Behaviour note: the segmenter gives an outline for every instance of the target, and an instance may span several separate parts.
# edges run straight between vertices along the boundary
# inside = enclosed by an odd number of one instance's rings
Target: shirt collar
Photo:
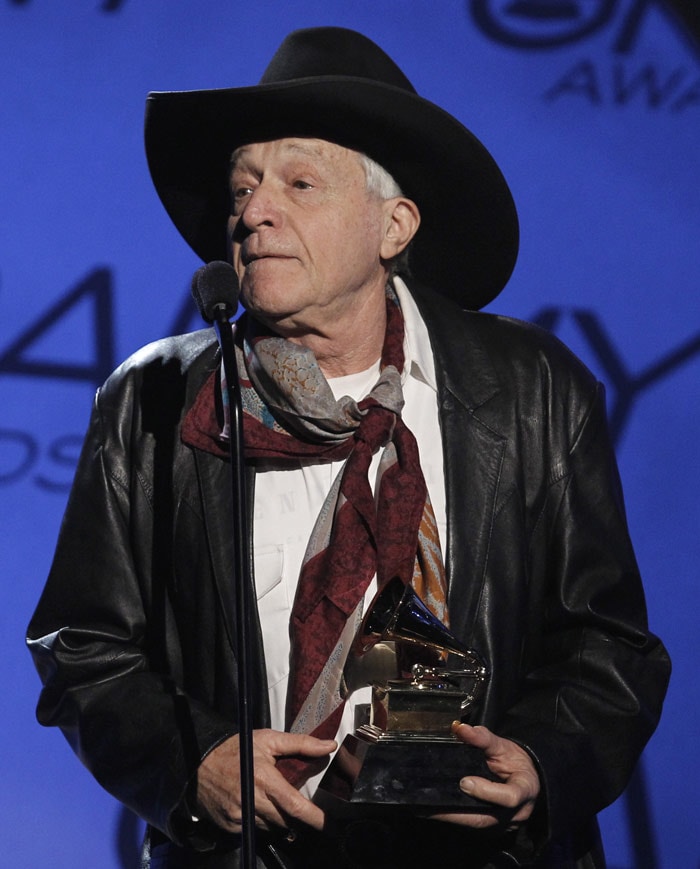
[[[399,300],[404,319],[404,350],[405,362],[402,377],[402,383],[410,376],[425,383],[437,392],[434,360],[428,331],[415,302],[404,281],[399,277],[393,277],[393,284]]]

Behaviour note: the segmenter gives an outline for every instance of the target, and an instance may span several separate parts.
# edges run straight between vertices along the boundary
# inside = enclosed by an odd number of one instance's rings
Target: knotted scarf
[[[346,460],[317,517],[303,560],[290,622],[291,656],[286,711],[286,729],[325,738],[335,737],[345,702],[342,670],[361,618],[363,597],[376,573],[379,589],[394,576],[411,585],[439,619],[446,622],[444,570],[435,520],[421,469],[416,440],[402,420],[403,316],[392,289],[387,290],[387,322],[379,376],[369,395],[358,403],[346,396],[336,400],[311,350],[267,332],[250,318],[238,360],[244,418],[245,458],[302,461]],[[215,384],[210,381],[199,395],[183,425],[183,439],[191,445],[225,454],[213,399]],[[311,772],[308,763],[287,757],[277,763],[291,782],[299,786]],[[372,455],[383,447],[373,495],[368,476]]]

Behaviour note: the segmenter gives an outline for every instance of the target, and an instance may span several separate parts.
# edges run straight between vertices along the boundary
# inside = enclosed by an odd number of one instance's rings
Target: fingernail
[[[472,779],[468,778],[464,778],[460,780],[460,789],[467,793],[471,793],[474,789],[474,783]]]

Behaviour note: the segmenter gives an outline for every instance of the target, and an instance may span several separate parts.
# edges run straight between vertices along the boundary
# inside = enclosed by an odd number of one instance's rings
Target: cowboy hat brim
[[[195,91],[150,93],[147,101],[145,135],[148,164],[156,190],[179,232],[203,260],[227,259],[226,225],[229,213],[228,172],[231,153],[240,145],[287,137],[317,137],[365,153],[392,174],[406,196],[415,201],[421,213],[421,225],[411,248],[410,271],[418,281],[454,299],[463,307],[476,310],[487,304],[501,291],[513,270],[518,248],[518,219],[509,188],[494,160],[477,138],[451,115],[408,89],[366,78],[341,75],[323,75],[240,88]]]

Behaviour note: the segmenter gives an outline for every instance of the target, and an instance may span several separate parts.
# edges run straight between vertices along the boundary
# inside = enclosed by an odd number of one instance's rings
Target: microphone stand
[[[241,869],[256,869],[255,817],[252,730],[253,705],[250,663],[253,659],[250,626],[254,621],[249,545],[247,522],[248,513],[244,469],[244,454],[241,397],[232,328],[227,315],[227,306],[216,305],[214,323],[220,343],[230,411],[230,454],[233,514],[233,539],[235,555],[235,589],[238,678],[240,764],[242,824],[242,842]]]

